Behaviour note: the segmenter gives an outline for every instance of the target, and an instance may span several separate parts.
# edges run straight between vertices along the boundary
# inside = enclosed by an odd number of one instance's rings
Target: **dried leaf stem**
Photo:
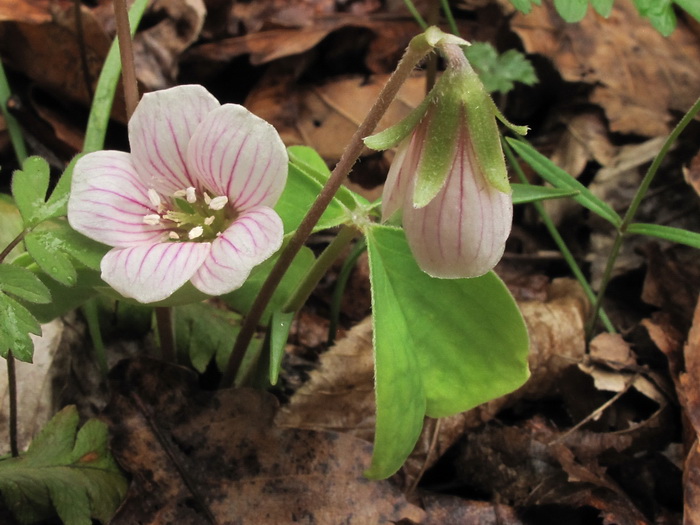
[[[222,388],[231,386],[264,311],[273,294],[286,271],[312,231],[314,227],[351,170],[364,147],[363,138],[371,134],[395,97],[399,89],[417,64],[431,51],[431,47],[424,35],[420,35],[412,40],[396,69],[379,95],[375,103],[353,136],[327,182],[292,237],[265,281],[256,299],[244,321],[234,346],[221,382]]]

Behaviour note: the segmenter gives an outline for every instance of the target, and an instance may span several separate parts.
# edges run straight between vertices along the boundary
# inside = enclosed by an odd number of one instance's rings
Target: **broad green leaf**
[[[45,273],[60,283],[69,286],[75,284],[77,277],[76,271],[70,260],[62,251],[62,241],[50,230],[34,231],[28,233],[24,240],[27,251],[34,260]]]
[[[644,223],[633,223],[627,228],[627,233],[651,236],[686,245],[700,249],[700,233],[690,231],[678,228]]]
[[[51,299],[51,295],[48,289],[34,273],[22,267],[4,263],[0,265],[0,290],[14,295],[22,299],[35,303],[48,303]]]
[[[287,183],[283,193],[274,208],[283,221],[285,234],[295,231],[322,189],[323,184],[310,175],[310,171],[290,162]],[[343,223],[351,216],[348,210],[338,199],[333,199],[314,228],[315,231],[333,227]]]
[[[606,18],[609,17],[612,11],[614,0],[591,0],[591,4],[597,13]]]
[[[270,355],[269,382],[273,385],[277,384],[283,358],[285,346],[287,342],[291,324],[296,312],[282,312],[277,310],[272,313],[270,324]]]
[[[562,189],[526,184],[512,183],[511,187],[513,191],[512,198],[514,204],[521,204],[551,199],[579,196],[579,192],[575,190]]]
[[[25,454],[0,461],[0,490],[7,505],[21,523],[35,523],[57,515],[65,525],[91,525],[93,517],[105,523],[111,519],[126,493],[127,481],[108,451],[108,430],[105,424],[95,419],[90,420],[78,431],[79,416],[74,406],[68,406],[62,410],[49,422],[32,443]]]
[[[512,5],[517,9],[527,15],[532,9],[532,4],[531,0],[510,0]]]
[[[585,17],[588,6],[588,0],[554,0],[554,4],[557,11],[563,19],[570,23],[580,22]]]
[[[670,36],[673,32],[676,26],[677,21],[675,13],[671,5],[667,5],[663,10],[648,15],[650,21],[656,30],[664,36]]]
[[[33,156],[26,159],[23,164],[22,169],[14,172],[12,179],[12,193],[18,208],[27,227],[34,226],[43,220],[42,208],[45,203],[45,199],[48,188],[50,175],[50,171],[48,163],[41,157]]]
[[[678,5],[697,20],[700,21],[700,3],[696,0],[675,0],[675,3]]]
[[[33,342],[28,334],[41,335],[41,328],[38,322],[25,307],[4,293],[0,293],[0,356],[7,358],[9,349],[18,360],[26,362],[32,362],[33,354]]]
[[[307,146],[289,146],[288,151],[291,163],[313,178],[323,186],[330,177],[331,173],[322,157],[314,149]],[[345,186],[341,186],[334,198],[348,208],[352,210],[359,206],[365,206],[369,204],[365,198],[355,193]]]
[[[575,201],[608,221],[617,228],[621,223],[621,218],[609,205],[597,197],[584,186],[545,156],[536,151],[533,147],[523,141],[506,138],[507,142],[518,154],[524,160],[544,179],[555,187],[572,191],[578,191],[578,195],[572,197]]]
[[[220,352],[225,353],[230,351],[240,329],[241,315],[236,313],[217,308],[207,303],[201,303],[175,307],[173,311],[178,354],[188,356],[194,368],[200,373],[204,372],[214,356]]]
[[[514,82],[520,82],[530,86],[538,82],[534,68],[528,59],[519,51],[512,49],[507,51],[500,55],[490,42],[475,42],[465,49],[465,53],[470,62],[477,72],[486,90],[491,93],[497,91],[506,94],[514,88]]]
[[[421,430],[424,416],[441,417],[461,412],[518,388],[528,378],[527,357],[529,343],[525,324],[515,302],[503,283],[493,272],[474,279],[443,280],[432,278],[420,270],[412,256],[403,232],[398,229],[376,225],[367,231],[373,304],[377,417],[374,456],[367,475],[374,478],[387,477],[397,470],[412,450]]]
[[[295,290],[300,281],[304,278],[313,264],[315,259],[310,249],[303,247],[293,261],[276,290],[261,319],[261,324],[268,324],[273,311],[280,310]],[[247,314],[270,271],[278,259],[279,253],[254,269],[250,276],[241,288],[221,297],[223,301],[236,311],[244,315]]]

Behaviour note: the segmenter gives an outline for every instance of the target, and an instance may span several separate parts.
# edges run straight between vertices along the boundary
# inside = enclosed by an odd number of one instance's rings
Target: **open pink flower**
[[[143,97],[129,123],[130,152],[102,151],[88,154],[77,162],[73,172],[72,189],[68,205],[68,219],[74,229],[93,239],[113,247],[101,261],[102,279],[121,294],[145,303],[164,300],[189,281],[207,295],[220,295],[241,287],[253,268],[274,254],[282,244],[283,222],[272,208],[283,191],[286,182],[288,157],[283,143],[273,127],[241,106],[230,104],[222,105],[201,86],[187,85],[147,94]]]

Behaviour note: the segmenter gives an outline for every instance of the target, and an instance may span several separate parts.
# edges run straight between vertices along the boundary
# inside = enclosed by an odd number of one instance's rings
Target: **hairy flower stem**
[[[139,96],[135,70],[133,50],[127,9],[126,0],[115,0],[114,5],[115,17],[122,67],[122,79],[126,105],[127,121],[130,119],[138,103]]]
[[[9,405],[9,436],[10,448],[12,457],[18,457],[19,455],[18,445],[17,414],[17,383],[15,369],[15,360],[11,350],[10,349],[6,358],[7,366]]]
[[[672,146],[679,136],[700,111],[700,98],[698,98],[693,105],[683,117],[669,135],[647,171],[619,227],[609,255],[595,302],[589,319],[586,326],[586,333],[589,340],[592,336],[606,289],[612,277],[614,266],[628,229],[633,220],[638,208],[646,194],[662,162]]]
[[[244,321],[234,346],[221,382],[222,388],[231,386],[251,340],[267,305],[284,274],[298,252],[304,244],[318,221],[358,159],[364,146],[363,139],[372,132],[397,94],[399,89],[415,67],[433,49],[423,33],[414,38],[409,45],[405,54],[362,123],[354,134],[326,184],[300,224],[265,281],[257,297]]]

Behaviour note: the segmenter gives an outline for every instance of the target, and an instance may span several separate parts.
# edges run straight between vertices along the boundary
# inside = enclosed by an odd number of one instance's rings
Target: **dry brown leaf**
[[[700,195],[700,150],[692,159],[688,167],[683,167],[683,173],[685,181],[695,190],[696,194]]]
[[[700,445],[696,439],[685,461],[683,478],[684,506],[683,525],[700,525],[700,451],[699,449]]]
[[[516,509],[506,505],[481,501],[470,501],[463,498],[448,495],[436,494],[424,495],[421,499],[427,514],[426,518],[420,525],[436,525],[457,524],[480,525],[524,525],[524,522],[519,519]]]
[[[12,22],[31,23],[37,24],[51,21],[51,15],[49,9],[52,0],[3,0],[0,4],[0,22],[4,22],[8,21]],[[64,1],[60,2],[68,5],[73,2]]]
[[[478,426],[494,417],[498,412],[522,397],[537,398],[550,393],[556,386],[564,369],[580,361],[585,353],[584,321],[589,307],[585,295],[574,280],[560,279],[550,285],[548,301],[519,302],[530,334],[531,350],[529,361],[531,377],[523,387],[514,393],[492,401],[462,414],[442,419],[436,446],[431,451],[432,431],[433,425],[426,425],[414,452],[404,466],[407,486],[426,464],[431,464],[443,454],[466,429]],[[371,320],[368,318],[348,332],[347,337],[321,356],[319,368],[311,373],[310,380],[293,395],[290,404],[282,407],[275,420],[280,426],[343,431],[371,441],[374,429],[374,394]]]
[[[135,65],[138,79],[148,91],[167,88],[175,85],[181,53],[197,40],[201,31],[206,13],[203,0],[155,0],[150,8],[151,12],[165,13],[165,15],[159,23],[143,31],[139,31],[134,40]]]
[[[680,376],[680,384],[682,388],[682,392],[681,401],[684,407],[687,416],[694,428],[697,435],[700,437],[700,302],[699,300],[694,313],[693,323],[688,335],[687,341],[684,347],[684,353],[685,370]]]
[[[297,86],[286,83],[267,86],[253,92],[246,102],[246,106],[254,113],[274,125],[287,145],[302,144],[312,147],[325,159],[331,160],[340,158],[344,148],[375,101],[389,76],[379,75],[369,79],[359,76],[330,81],[320,86]],[[404,117],[423,99],[425,92],[425,78],[419,75],[409,79],[403,86],[394,102],[378,125],[377,131],[387,127]]]
[[[700,89],[700,70],[696,66],[700,61],[700,50],[696,37],[681,19],[671,37],[664,37],[639,15],[631,0],[617,0],[610,17],[606,19],[589,10],[587,16],[578,24],[568,24],[557,14],[552,2],[544,2],[542,7],[535,6],[529,15],[517,13],[512,20],[511,27],[521,37],[527,53],[539,53],[551,59],[564,79],[571,82],[583,82],[592,85],[591,101],[602,106],[608,118],[612,131],[653,137],[666,134],[669,130],[672,118],[671,111],[685,112],[694,102]]]
[[[620,334],[602,333],[592,339],[589,346],[589,354],[591,359],[595,361],[600,362],[615,370],[619,370],[636,365],[636,360],[629,343],[623,339]]]
[[[106,412],[113,434],[113,451],[120,464],[134,476],[128,497],[111,523],[117,525],[178,523],[184,525],[205,523],[271,525],[291,523],[342,523],[366,525],[395,522],[404,519],[421,520],[424,512],[407,502],[398,490],[387,481],[369,482],[361,474],[370,461],[371,445],[351,436],[336,433],[277,428],[272,423],[277,403],[271,394],[251,389],[229,389],[214,393],[198,391],[196,374],[182,368],[147,359],[122,361],[111,373],[113,398]]]

